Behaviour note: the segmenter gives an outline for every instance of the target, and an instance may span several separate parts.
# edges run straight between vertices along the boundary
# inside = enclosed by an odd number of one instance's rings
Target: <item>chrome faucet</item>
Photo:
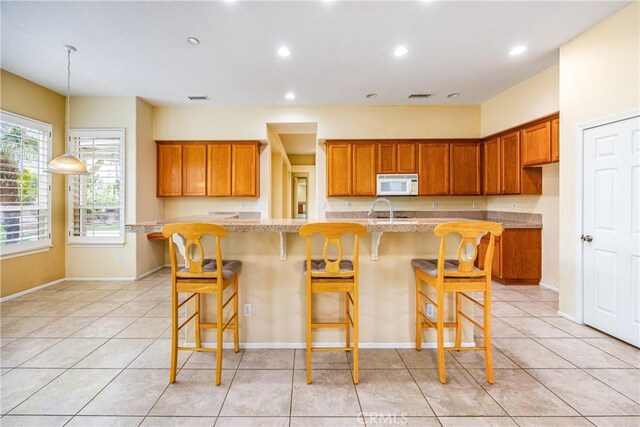
[[[374,211],[377,202],[386,202],[389,206],[389,217],[390,221],[393,221],[393,207],[391,201],[386,198],[376,198],[368,212],[368,217],[371,217]]]

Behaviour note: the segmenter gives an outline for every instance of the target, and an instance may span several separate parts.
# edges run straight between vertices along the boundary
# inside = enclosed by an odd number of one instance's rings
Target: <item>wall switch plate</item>
[[[122,263],[123,265],[123,257],[122,255],[118,255],[117,258],[117,263],[121,265]]]
[[[245,209],[245,204],[246,203],[242,202],[240,204],[240,209],[243,210]]]
[[[252,305],[250,304],[245,304],[244,307],[244,316],[247,317],[251,317],[252,315]]]
[[[435,315],[435,308],[433,304],[427,304],[427,317],[434,317]]]
[[[432,204],[432,209],[436,209],[437,207],[437,202],[433,201]]]
[[[475,201],[472,202],[472,207],[473,209],[477,209],[478,207],[478,203]]]

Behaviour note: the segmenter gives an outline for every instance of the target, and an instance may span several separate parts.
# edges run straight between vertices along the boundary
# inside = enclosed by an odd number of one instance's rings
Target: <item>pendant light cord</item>
[[[71,53],[71,49],[66,50],[68,54],[67,73],[67,85],[66,108],[66,114],[65,121],[67,144],[67,152],[70,153],[72,152],[71,148],[70,125],[70,79],[71,69],[70,67],[71,63],[70,59]]]

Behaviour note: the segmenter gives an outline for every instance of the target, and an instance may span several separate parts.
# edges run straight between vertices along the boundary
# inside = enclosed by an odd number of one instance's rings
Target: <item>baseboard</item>
[[[140,280],[162,269],[166,266],[162,265],[161,265],[159,266],[154,268],[148,271],[137,276],[135,280]]]
[[[86,281],[135,281],[137,277],[68,277],[63,280],[70,281],[81,281],[79,282]]]
[[[240,348],[245,349],[306,349],[306,343],[302,342],[240,342]],[[404,342],[386,343],[367,342],[358,344],[359,349],[415,349],[415,342]],[[330,342],[321,344],[324,346],[333,347],[339,347],[344,346],[344,342]],[[436,343],[428,342],[423,342],[422,347],[426,349],[436,349]],[[476,347],[476,342],[463,342],[461,347]],[[233,349],[233,343],[226,341],[223,345],[223,349]],[[203,343],[202,346],[206,348],[215,348],[215,343]],[[183,346],[190,347],[195,346],[195,342],[185,342]],[[454,347],[454,342],[446,342],[444,347]]]
[[[558,310],[557,312],[558,316],[562,317],[576,323],[580,324],[576,319],[574,316],[570,315]]]
[[[559,292],[559,288],[557,287],[541,281],[539,284],[540,287],[545,288],[549,290],[553,291],[557,293]]]
[[[10,295],[0,298],[0,303],[25,295],[63,282],[67,280],[66,278],[62,278],[32,288]]]

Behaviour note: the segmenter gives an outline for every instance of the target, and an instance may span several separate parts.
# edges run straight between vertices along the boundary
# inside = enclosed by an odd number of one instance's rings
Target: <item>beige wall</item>
[[[560,109],[561,113],[560,130],[560,156],[561,160],[560,177],[560,311],[571,316],[575,315],[576,224],[578,208],[575,203],[576,192],[581,190],[576,184],[576,175],[580,159],[576,159],[576,138],[577,126],[620,113],[640,108],[640,4],[635,2],[615,15],[607,19],[560,48]]]
[[[71,128],[125,128],[125,222],[130,223],[136,220],[136,168],[137,164],[136,153],[136,97],[73,97],[71,104]],[[137,276],[136,265],[136,238],[134,234],[126,233],[124,245],[101,246],[87,245],[67,245],[66,262],[66,277],[71,278],[111,278],[132,279]],[[122,264],[117,263],[121,256]]]
[[[52,247],[47,251],[29,255],[18,256],[0,261],[0,296],[3,297],[54,281],[65,277],[65,190],[64,176],[58,175],[52,175],[52,191],[51,195],[52,211]],[[0,80],[0,108],[5,111],[20,115],[51,124],[52,128],[52,156],[56,157],[64,153],[65,97],[46,88],[1,69]]]
[[[136,207],[135,211],[136,221],[146,221],[164,218],[164,205],[162,199],[156,198],[156,145],[152,135],[153,129],[152,107],[144,101],[138,98],[136,102],[136,167],[135,171],[136,179]],[[164,243],[160,241],[149,241],[144,234],[136,234],[136,273],[138,277],[164,264]]]
[[[559,66],[555,65],[534,76],[508,89],[481,105],[482,136],[487,136],[555,112],[559,111]],[[542,282],[555,287],[559,284],[559,164],[543,166],[543,183],[542,196],[488,196],[486,202],[487,209],[492,210],[541,213],[543,217],[542,246]]]

